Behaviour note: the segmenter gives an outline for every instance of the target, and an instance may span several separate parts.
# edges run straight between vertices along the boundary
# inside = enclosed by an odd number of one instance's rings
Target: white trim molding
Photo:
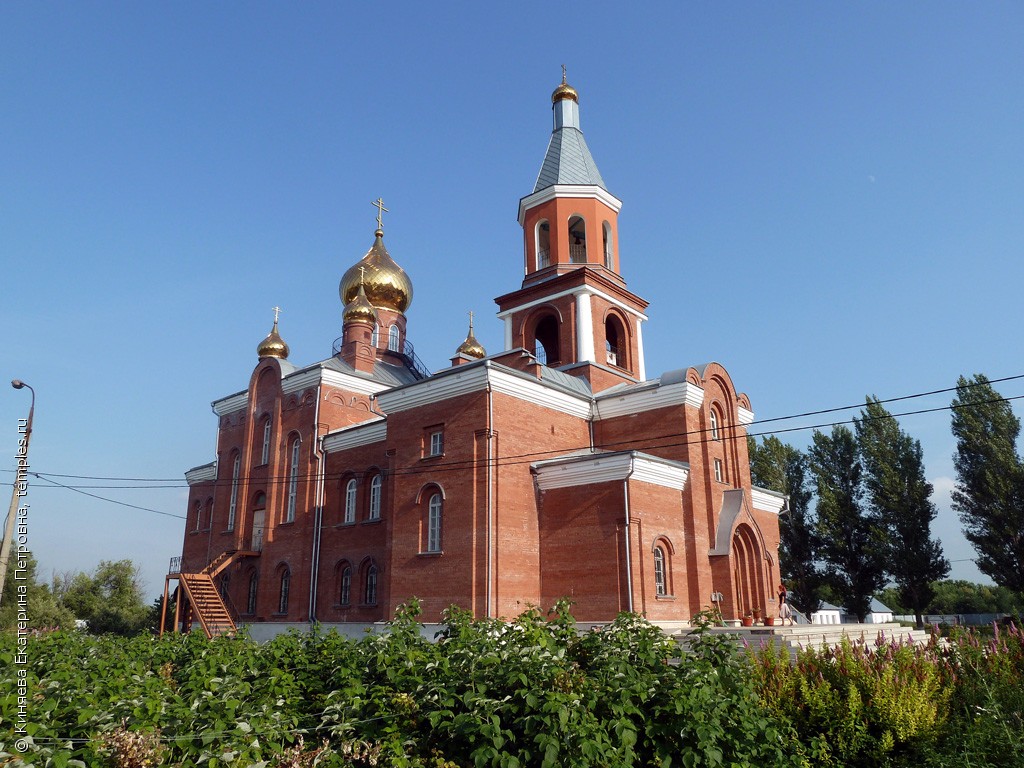
[[[248,401],[248,390],[213,401],[210,405],[217,416],[224,416],[244,409]]]
[[[211,462],[205,465],[195,467],[185,472],[185,478],[189,486],[205,482],[215,481],[217,473],[217,466],[216,462]]]
[[[325,453],[334,453],[361,446],[384,441],[387,437],[387,425],[385,420],[380,417],[371,421],[330,432],[322,438],[323,449]]]
[[[634,391],[629,391],[617,396],[613,393],[606,396],[600,396],[596,399],[597,407],[597,420],[617,417],[660,408],[683,405],[699,408],[703,402],[704,390],[689,382],[679,382],[674,384],[650,386]]]
[[[642,321],[649,320],[647,316],[635,308],[628,305],[606,293],[590,286],[577,286],[542,297],[510,308],[496,314],[499,319],[506,319],[514,313],[540,305],[561,297],[571,295],[576,296],[583,292],[593,296],[597,296],[607,301],[611,304],[637,317]]]
[[[754,486],[751,490],[751,500],[752,506],[756,509],[778,515],[786,508],[788,497],[783,494]]]
[[[576,185],[554,184],[519,200],[518,219],[520,226],[525,226],[525,212],[529,209],[555,198],[596,199],[609,207],[616,213],[620,212],[623,202],[606,190],[596,185]]]
[[[534,463],[530,468],[536,477],[538,488],[543,491],[558,488],[586,485],[631,479],[637,481],[682,491],[690,474],[688,465],[633,451],[615,453],[564,457]]]
[[[741,406],[737,406],[737,412],[739,425],[746,426],[750,424],[754,421],[754,414],[752,411]]]

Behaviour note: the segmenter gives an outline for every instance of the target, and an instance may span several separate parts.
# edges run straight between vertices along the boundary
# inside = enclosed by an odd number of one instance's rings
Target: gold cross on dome
[[[360,267],[359,269],[360,273],[360,285],[364,284],[365,280],[365,267],[361,266]]]
[[[561,66],[562,70],[562,84],[566,84],[566,65],[562,64]]]
[[[275,326],[278,322],[279,314],[281,310],[280,311],[280,307],[274,306],[276,307],[272,308],[274,313],[274,320]]]
[[[469,317],[469,321],[470,331],[472,331],[473,327],[473,321],[474,315],[473,311],[468,311]]]
[[[387,208],[384,207],[383,201],[380,196],[376,201],[372,201],[371,205],[378,208],[377,221],[377,225],[378,229],[383,229],[382,222],[382,214],[385,212],[389,212]]]

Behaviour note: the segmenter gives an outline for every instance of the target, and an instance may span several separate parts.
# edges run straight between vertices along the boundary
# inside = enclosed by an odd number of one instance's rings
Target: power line
[[[49,478],[41,476],[39,473],[28,473],[43,481],[51,483],[56,486],[96,499],[110,503],[138,510],[154,513],[160,515],[181,519],[187,519],[186,516],[166,512],[146,507],[139,506],[93,494],[72,486],[65,485]]]

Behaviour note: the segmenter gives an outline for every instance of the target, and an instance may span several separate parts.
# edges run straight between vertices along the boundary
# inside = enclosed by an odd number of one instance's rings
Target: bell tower
[[[580,129],[578,92],[566,82],[564,67],[562,81],[552,94],[553,130],[533,192],[520,200],[518,218],[524,234],[524,279],[520,289],[495,299],[505,326],[505,347],[509,350],[521,347],[535,355],[540,363],[586,378],[595,392],[625,381],[645,380],[641,323],[648,303],[628,290],[620,272],[617,218],[622,202],[608,191]]]

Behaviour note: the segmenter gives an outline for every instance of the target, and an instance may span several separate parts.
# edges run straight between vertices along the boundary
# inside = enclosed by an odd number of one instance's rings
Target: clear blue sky
[[[1024,7],[1020,3],[663,3],[631,8],[622,3],[301,3],[89,3],[4,3],[0,8],[0,280],[0,319],[8,340],[0,376],[27,380],[39,392],[32,470],[66,475],[181,479],[184,469],[213,460],[216,423],[209,402],[245,388],[274,305],[282,306],[281,330],[298,365],[326,358],[341,327],[337,280],[371,245],[376,196],[386,200],[387,247],[415,282],[408,335],[430,367],[441,368],[464,337],[467,310],[477,312],[480,341],[497,352],[503,337],[491,298],[518,287],[523,272],[517,200],[531,191],[551,129],[550,96],[564,63],[581,96],[582,128],[609,189],[625,203],[619,220],[622,271],[631,289],[651,302],[645,333],[648,375],[717,359],[749,396],[759,419],[950,387],[960,374],[1024,375],[1021,351],[1024,222]],[[30,537],[43,571],[91,570],[100,559],[132,558],[142,564],[150,595],[161,590],[168,558],[180,552],[183,521],[88,498],[32,479]],[[937,527],[958,578],[979,578],[947,498],[953,475],[948,411],[900,419],[921,442],[941,513]],[[186,487],[88,492],[176,515],[185,514]],[[0,452],[10,468],[29,395],[0,387]],[[894,406],[894,411],[949,405],[946,394]],[[998,386],[1006,397],[1024,394],[1019,381]],[[69,485],[124,485],[55,477]],[[809,431],[782,436],[803,448]]]

